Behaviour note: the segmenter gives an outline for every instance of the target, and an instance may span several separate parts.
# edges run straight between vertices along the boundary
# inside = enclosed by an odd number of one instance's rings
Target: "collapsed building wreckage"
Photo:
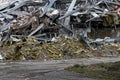
[[[48,41],[53,37],[55,37],[59,35],[59,34],[66,35],[74,37],[78,35],[80,36],[87,45],[89,47],[90,47],[89,43],[92,42],[106,41],[105,40],[107,39],[97,40],[92,40],[90,41],[88,38],[88,33],[91,32],[92,28],[96,29],[99,28],[111,28],[116,31],[118,29],[120,25],[120,0],[13,0],[5,3],[1,3],[0,6],[0,36],[1,41],[16,41],[19,39],[20,39],[31,36],[35,36],[38,40],[39,41]],[[114,41],[117,39],[110,39],[110,37],[108,41]],[[120,35],[117,36],[119,39]],[[120,34],[119,32],[118,30],[118,34]],[[118,38],[117,41],[119,40]]]

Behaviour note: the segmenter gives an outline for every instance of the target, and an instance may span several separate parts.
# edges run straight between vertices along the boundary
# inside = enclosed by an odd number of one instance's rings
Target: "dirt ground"
[[[64,60],[60,60],[44,61],[33,61],[11,62],[0,62],[0,80],[101,80],[99,79],[94,79],[78,73],[71,72],[64,70],[64,69],[68,67],[76,64],[83,65],[87,65],[101,63],[115,62],[120,61],[120,58],[118,57],[114,57],[116,58],[88,58],[80,59]]]

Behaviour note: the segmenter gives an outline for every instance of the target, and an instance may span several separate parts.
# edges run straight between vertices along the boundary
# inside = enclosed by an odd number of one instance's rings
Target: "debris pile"
[[[56,59],[65,58],[65,55],[69,56],[75,56],[75,54],[80,53],[81,55],[81,52],[86,53],[90,51],[88,50],[83,50],[84,45],[82,44],[85,43],[91,50],[93,48],[93,44],[98,50],[100,45],[101,47],[101,44],[108,43],[120,42],[120,33],[118,29],[120,28],[120,1],[118,0],[9,0],[11,1],[4,2],[0,4],[0,46],[2,47],[6,47],[6,49],[9,49],[5,56],[7,55],[6,59],[10,59],[14,60],[19,59],[26,59],[24,60],[33,59],[40,59],[39,55],[40,56],[45,57],[46,60],[47,58]],[[117,36],[112,38],[109,36],[103,39],[100,38],[96,39],[89,39],[92,37],[87,34],[89,33],[93,33],[100,28],[104,31],[104,28],[110,28],[112,32],[116,32]],[[83,43],[79,42],[79,37],[83,42]],[[64,36],[65,37],[58,38],[60,35]],[[67,39],[66,36],[70,36]],[[3,48],[3,52],[5,49]],[[10,46],[7,45],[10,44]]]
[[[2,50],[0,51],[3,55],[6,61],[7,60],[42,60],[47,59],[45,60],[54,59],[65,59],[79,57],[81,57],[77,55],[80,55],[80,51],[81,53],[84,52],[85,47],[84,46],[78,39],[74,39],[70,37],[64,36],[60,36],[56,38],[57,41],[56,42],[52,42],[48,43],[40,44],[35,37],[30,37],[25,40],[27,41],[22,42],[24,41],[18,41],[20,42],[9,44],[11,43],[8,43],[6,44],[10,46],[7,46],[5,45],[1,47]],[[77,52],[78,50],[79,52],[79,53]]]
[[[120,7],[120,1],[118,0],[73,0],[43,0],[13,0],[10,2],[9,0],[9,3],[1,3],[0,6],[0,37],[1,41],[13,40],[13,38],[21,39],[21,38],[30,36],[34,36],[38,38],[40,39],[38,40],[46,40],[46,39],[58,36],[60,34],[68,35],[71,36],[75,36],[76,34],[80,34],[85,37],[87,37],[87,33],[90,32],[91,32],[91,27],[95,27],[96,28],[102,26],[106,26],[110,27],[110,26],[115,29],[118,27],[119,27],[120,21],[120,15],[119,11]],[[82,32],[81,32],[81,28],[82,28]]]
[[[2,57],[4,57],[1,59],[8,60],[48,60],[65,59],[81,58],[92,57],[112,57],[112,56],[116,57],[120,55],[120,52],[119,47],[120,49],[120,44],[108,44],[100,46],[100,48],[96,49],[87,49],[85,46],[85,44],[77,38],[73,38],[66,36],[59,36],[56,38],[54,38],[54,41],[46,43],[41,43],[43,44],[39,43],[39,42],[35,37],[31,36],[32,37],[25,38],[27,39],[23,41],[19,41],[16,43],[17,42],[13,43],[8,43],[10,42],[4,43],[5,44],[1,47],[0,48],[1,49],[0,52]]]

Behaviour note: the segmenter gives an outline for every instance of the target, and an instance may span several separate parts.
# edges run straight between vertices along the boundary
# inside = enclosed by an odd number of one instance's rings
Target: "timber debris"
[[[8,3],[4,3],[0,4],[0,6],[3,6],[0,9],[0,31],[1,41],[12,40],[14,41],[14,38],[20,39],[26,37],[33,36],[37,37],[40,40],[49,40],[46,38],[50,38],[49,39],[57,36],[60,34],[72,36],[74,36],[77,34],[81,35],[82,36],[84,41],[87,43],[86,41],[87,33],[91,32],[91,28],[97,26],[95,27],[99,27],[100,25],[114,28],[115,30],[118,26],[119,28],[120,20],[120,15],[119,11],[120,7],[120,1],[118,0],[63,0],[38,0],[12,0],[12,1]],[[81,31],[80,32],[82,26],[83,30]]]
[[[36,53],[41,53],[42,53],[42,57],[47,55],[44,55],[49,53],[53,56],[58,58],[63,58],[64,53],[77,53],[86,52],[86,50],[79,51],[79,50],[81,46],[86,47],[79,41],[81,41],[87,45],[85,46],[90,49],[100,49],[102,44],[103,45],[106,43],[110,44],[111,43],[119,43],[120,41],[120,34],[119,30],[120,26],[120,0],[9,0],[11,1],[1,2],[0,7],[0,46],[4,46],[9,43],[9,44],[13,44],[17,42],[16,47],[12,45],[10,46],[14,47],[12,50],[13,54],[12,52],[6,59],[10,59],[15,60],[17,56],[20,56],[16,59],[35,59],[37,58],[32,55],[36,56],[41,55]],[[104,30],[107,29],[111,29],[111,32],[115,33],[118,35],[112,37],[108,35],[108,36],[93,38],[94,36],[92,35],[97,35],[101,32],[96,33],[97,29],[98,31],[100,29]],[[58,40],[62,38],[58,38],[59,36],[63,36],[61,37],[67,39],[66,36],[71,38],[73,38],[65,42],[61,40],[61,42]],[[28,51],[23,49],[24,45],[29,45]],[[39,46],[39,48],[36,46],[43,43],[42,47]],[[81,43],[76,44],[76,38],[78,43],[78,41]],[[35,50],[31,51],[31,49],[35,49],[32,47],[36,47]],[[35,53],[34,51],[38,51],[38,52]],[[53,46],[53,43],[57,43],[55,44]],[[40,51],[36,49],[40,49],[41,52]],[[14,57],[12,56],[10,55],[14,55]],[[91,33],[90,35],[88,34]],[[71,49],[70,51],[68,50]]]

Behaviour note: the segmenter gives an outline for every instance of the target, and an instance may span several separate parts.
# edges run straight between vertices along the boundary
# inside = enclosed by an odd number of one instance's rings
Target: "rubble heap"
[[[9,0],[11,1],[1,3],[0,6],[0,45],[4,51],[3,45],[6,49],[12,49],[5,54],[5,56],[7,55],[8,56],[4,59],[13,59],[11,60],[20,59],[40,59],[40,55],[46,58],[57,59],[64,58],[66,54],[68,54],[72,56],[76,54],[77,53],[85,52],[86,53],[90,51],[88,50],[87,52],[85,48],[84,43],[86,44],[88,48],[93,49],[93,44],[95,48],[99,49],[99,45],[101,48],[101,44],[108,43],[119,43],[120,41],[120,33],[118,29],[120,28],[120,1],[118,0]],[[90,39],[88,33],[96,31],[96,30],[100,28],[111,28],[112,32],[116,32],[117,36],[113,38],[112,39],[109,35],[103,39],[99,38],[100,39]],[[71,38],[66,38],[62,37],[62,39],[57,37],[61,35],[64,36],[68,36]],[[12,45],[8,46],[6,46],[6,44],[8,45],[8,43]],[[83,42],[79,42],[80,38]],[[82,49],[84,48],[85,50]],[[3,53],[5,52],[0,52]],[[37,56],[39,57],[34,57]]]
[[[120,21],[120,6],[120,1],[118,0],[81,0],[56,0],[12,0],[11,2],[1,3],[0,6],[0,36],[1,41],[5,41],[9,40],[12,41],[14,37],[15,38],[20,39],[24,37],[33,36],[37,37],[40,40],[42,40],[58,36],[60,34],[68,35],[70,36],[74,36],[81,33],[82,36],[86,37],[88,32],[91,32],[91,27],[107,26],[110,27],[110,26],[115,29],[118,27],[119,27]],[[82,31],[79,29],[84,28]]]
[[[95,49],[97,48],[91,49],[87,49],[85,46],[85,44],[77,38],[73,38],[66,36],[60,36],[58,37],[52,40],[54,40],[54,41],[46,43],[41,43],[43,44],[39,43],[39,42],[35,37],[31,37],[25,38],[27,39],[23,41],[19,41],[16,43],[17,42],[10,44],[12,43],[6,42],[8,43],[3,43],[5,44],[1,47],[0,48],[1,49],[0,52],[3,58],[3,60],[48,60],[69,59],[80,58],[99,57],[116,57],[120,55],[120,44],[112,44],[114,43],[109,44],[105,44],[101,46],[99,47],[101,48]]]

